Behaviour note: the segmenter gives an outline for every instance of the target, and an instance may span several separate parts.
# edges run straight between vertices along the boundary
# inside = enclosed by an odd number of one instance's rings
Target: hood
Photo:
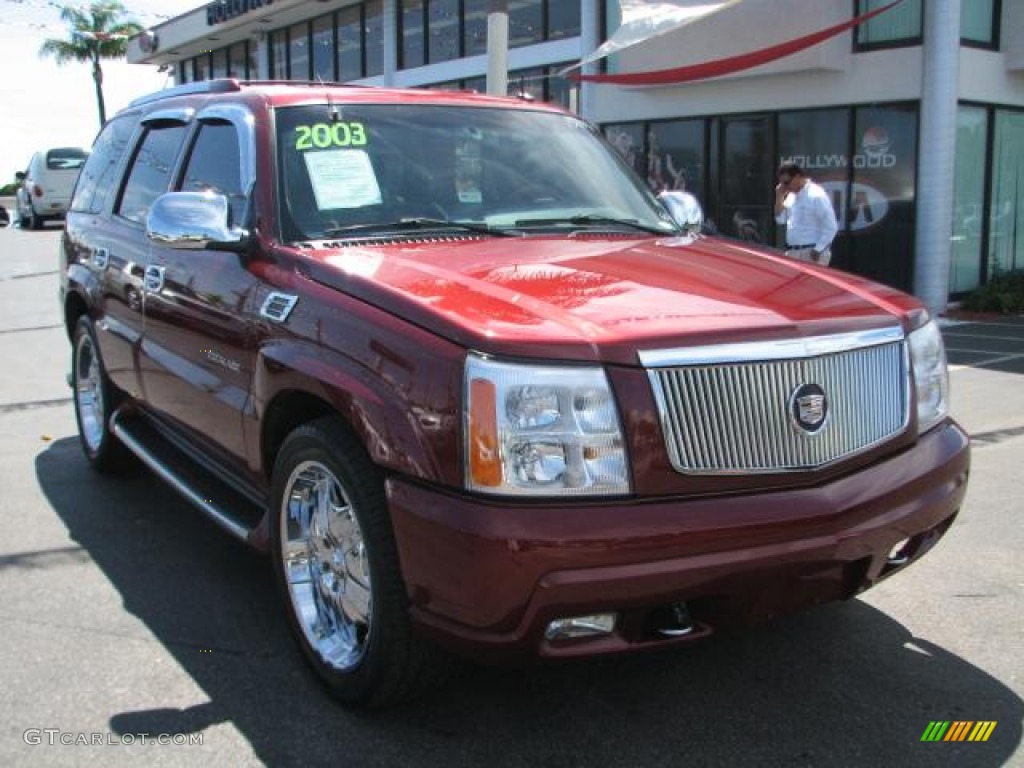
[[[637,351],[736,341],[773,340],[897,325],[918,303],[899,292],[838,271],[789,260],[777,253],[753,249],[718,238],[627,239],[603,236],[462,239],[458,238],[305,251],[314,279],[350,293],[471,349],[496,354],[563,359],[583,359],[637,365]]]

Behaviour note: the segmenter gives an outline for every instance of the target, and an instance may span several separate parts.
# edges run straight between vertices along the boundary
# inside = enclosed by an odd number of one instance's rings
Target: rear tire
[[[29,225],[32,230],[41,230],[44,224],[44,220],[41,216],[37,214],[30,202],[30,210]]]
[[[295,429],[285,440],[274,466],[271,500],[271,549],[275,577],[287,607],[288,624],[301,650],[321,681],[345,704],[381,708],[413,697],[442,682],[448,668],[447,657],[415,633],[410,621],[407,596],[385,499],[383,478],[352,434],[336,418],[324,417]]]
[[[130,453],[110,430],[109,422],[110,416],[123,399],[123,395],[110,382],[104,367],[91,320],[86,316],[81,316],[76,324],[72,342],[72,383],[76,419],[82,448],[91,466],[98,471],[104,472],[121,469],[129,463]]]

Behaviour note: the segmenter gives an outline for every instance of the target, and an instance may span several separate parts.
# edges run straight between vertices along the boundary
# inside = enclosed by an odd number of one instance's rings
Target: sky
[[[90,146],[100,127],[90,64],[73,62],[60,67],[51,59],[41,59],[37,52],[46,38],[68,38],[67,28],[60,19],[59,2],[44,0],[0,0],[0,187],[14,180],[14,172],[25,169],[34,151],[61,146]],[[123,61],[103,62],[105,100],[108,118],[138,96],[157,90],[168,84],[168,78],[154,67],[129,64]],[[130,18],[145,26],[151,26],[205,4],[202,0],[122,0]],[[64,0],[67,5],[86,5],[75,0]]]

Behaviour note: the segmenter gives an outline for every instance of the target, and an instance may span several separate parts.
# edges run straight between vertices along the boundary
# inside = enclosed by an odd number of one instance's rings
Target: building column
[[[604,0],[581,0],[581,43],[580,58],[587,56],[599,47],[601,43],[601,20],[605,7]],[[579,88],[579,104],[577,108],[578,113],[585,118],[590,119],[593,112],[592,106],[593,102],[592,94],[597,84],[589,82],[581,82]],[[590,62],[582,67],[581,74],[593,74],[599,71],[600,62]]]
[[[398,50],[400,43],[398,36],[399,25],[398,20],[399,15],[398,0],[383,0],[383,34],[384,38],[383,61],[383,73],[384,82],[388,85],[393,85],[395,81],[395,75],[398,70]]]
[[[507,4],[507,0],[490,0],[487,21],[487,60],[486,91],[488,95],[508,96],[508,61],[509,39],[509,20]]]
[[[916,248],[914,270],[914,292],[934,315],[944,313],[948,303],[950,267],[951,263],[958,97],[958,84],[960,49],[960,0],[928,0],[924,5],[922,93],[920,115],[918,162]]]

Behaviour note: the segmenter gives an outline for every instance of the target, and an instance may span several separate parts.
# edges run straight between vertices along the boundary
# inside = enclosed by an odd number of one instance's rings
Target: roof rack
[[[246,80],[235,78],[220,78],[189,83],[154,92],[137,98],[130,102],[129,106],[134,107],[176,96],[209,93],[239,92],[243,86],[279,86],[338,87],[368,89],[380,87],[373,85],[319,81],[271,80],[260,80],[254,79]]]
[[[133,107],[177,96],[207,93],[217,93],[236,92],[241,90],[241,85],[239,80],[232,78],[223,78],[189,83],[154,92],[135,99],[128,106]]]

